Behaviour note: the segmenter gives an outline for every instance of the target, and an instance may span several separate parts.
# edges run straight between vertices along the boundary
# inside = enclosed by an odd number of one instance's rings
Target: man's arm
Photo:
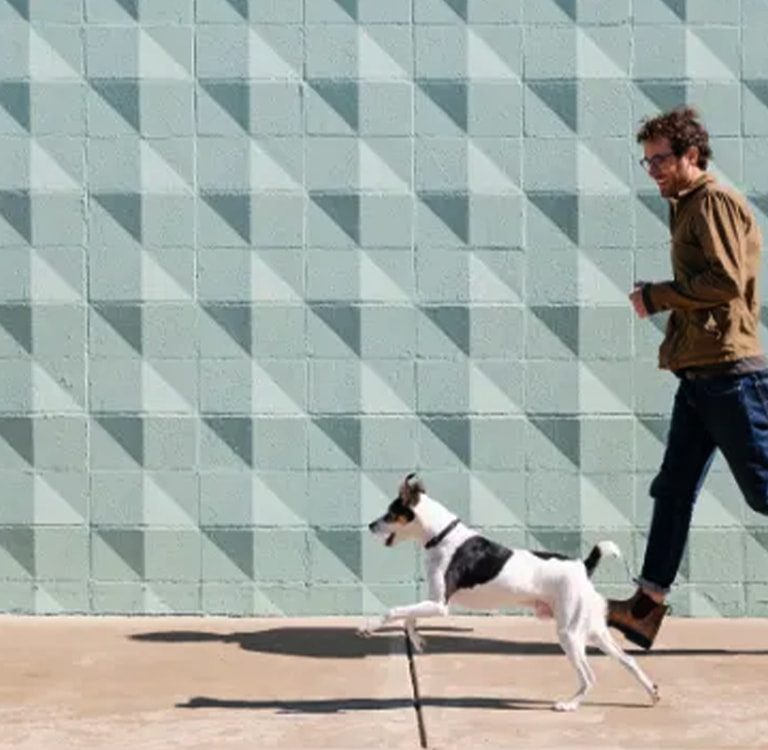
[[[730,197],[724,194],[714,194],[706,197],[694,219],[694,230],[700,243],[707,267],[701,272],[686,279],[646,284],[642,286],[642,297],[645,308],[649,314],[671,309],[686,310],[718,306],[738,297],[742,290],[742,273],[745,244],[745,226],[739,207]]]

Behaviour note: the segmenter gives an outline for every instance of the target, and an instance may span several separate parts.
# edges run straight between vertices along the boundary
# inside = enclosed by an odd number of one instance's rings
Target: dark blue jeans
[[[641,577],[638,582],[651,589],[662,592],[668,591],[678,572],[687,540],[694,503],[709,469],[716,449],[721,450],[748,505],[758,513],[768,514],[768,370],[753,373],[688,380],[681,379],[674,402],[666,449],[660,471],[651,484],[650,493],[654,500],[654,509]]]

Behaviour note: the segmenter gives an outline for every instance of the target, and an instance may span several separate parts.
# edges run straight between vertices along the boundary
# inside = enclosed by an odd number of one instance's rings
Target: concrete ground
[[[417,725],[402,632],[396,629],[366,640],[355,635],[360,618],[274,619],[176,618],[37,618],[2,616],[0,620],[0,748],[62,750],[203,748],[213,750],[280,748],[419,748]],[[660,686],[662,701],[654,708],[625,669],[603,655],[590,658],[599,683],[578,712],[563,715],[550,710],[552,701],[569,695],[576,686],[575,675],[556,643],[552,623],[526,618],[454,617],[422,627],[427,649],[415,657],[429,748],[451,748],[747,748],[768,748],[768,620],[666,620],[654,652],[638,656],[643,667]]]

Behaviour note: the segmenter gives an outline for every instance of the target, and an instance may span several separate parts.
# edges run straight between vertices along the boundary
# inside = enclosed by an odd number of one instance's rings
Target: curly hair
[[[672,150],[676,156],[681,157],[689,148],[694,146],[698,148],[699,155],[697,166],[702,169],[706,169],[709,159],[712,155],[712,150],[709,144],[709,134],[700,121],[700,117],[697,111],[690,107],[682,106],[652,118],[644,119],[637,134],[637,142],[641,143],[662,138],[669,139]]]

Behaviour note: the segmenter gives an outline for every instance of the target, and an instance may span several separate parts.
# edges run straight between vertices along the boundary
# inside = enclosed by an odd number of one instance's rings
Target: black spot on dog
[[[445,600],[448,601],[452,595],[461,589],[471,588],[486,583],[495,578],[512,555],[512,550],[481,536],[475,536],[466,540],[456,549],[445,573]]]
[[[560,560],[567,560],[572,559],[565,555],[558,553],[554,552],[538,551],[532,551],[531,554],[543,560],[555,559]]]

